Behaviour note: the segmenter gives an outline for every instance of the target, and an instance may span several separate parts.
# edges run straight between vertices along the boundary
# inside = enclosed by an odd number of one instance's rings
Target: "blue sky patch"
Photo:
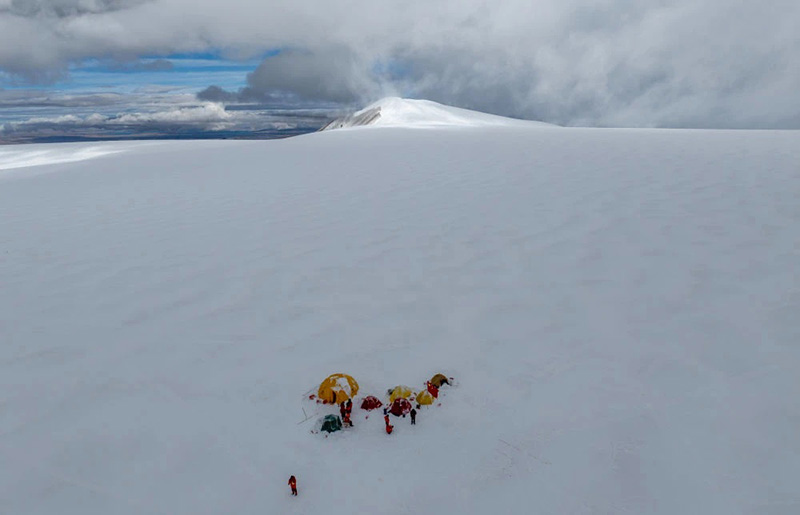
[[[101,92],[130,93],[146,87],[165,87],[174,88],[176,92],[193,93],[212,85],[218,85],[227,89],[237,89],[246,85],[247,74],[254,70],[265,56],[244,60],[233,60],[220,57],[217,53],[205,52],[206,53],[179,54],[157,57],[148,57],[127,62],[91,59],[71,65],[65,78],[52,84],[38,85],[35,89],[73,93],[80,92]],[[22,85],[8,77],[0,76],[0,87],[8,89],[30,89],[31,85]],[[265,55],[277,55],[280,50],[274,50]]]

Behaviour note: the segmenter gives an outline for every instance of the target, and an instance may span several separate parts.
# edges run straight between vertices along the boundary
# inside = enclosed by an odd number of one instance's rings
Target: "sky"
[[[135,131],[143,123],[152,131],[183,126],[210,131],[248,131],[312,125],[335,113],[360,107],[385,96],[423,98],[470,109],[570,126],[800,129],[800,2],[793,0],[744,1],[740,0],[514,0],[370,1],[358,0],[328,1],[182,0],[0,0],[0,139],[46,126],[57,132],[59,128],[123,126]],[[286,113],[304,115],[301,124]]]

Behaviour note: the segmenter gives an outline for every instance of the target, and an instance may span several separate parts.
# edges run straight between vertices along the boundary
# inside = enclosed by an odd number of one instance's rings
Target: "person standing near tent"
[[[415,425],[416,423],[415,421],[417,412],[415,408],[412,408],[410,412],[411,420],[411,425]]]
[[[345,408],[346,422],[349,427],[353,427],[353,424],[351,420],[352,404],[352,400],[348,399],[345,405]]]
[[[390,425],[389,417],[388,413],[387,408],[382,409],[384,413],[385,429],[387,434],[391,434],[394,427]]]
[[[289,479],[288,484],[291,488],[292,494],[290,495],[296,496],[298,495],[297,491],[296,480],[295,476],[293,474]]]

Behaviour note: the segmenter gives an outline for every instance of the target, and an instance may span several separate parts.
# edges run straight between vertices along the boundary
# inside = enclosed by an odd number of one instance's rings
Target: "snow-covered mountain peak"
[[[439,127],[471,127],[533,125],[547,126],[550,124],[514,119],[445,105],[427,100],[406,99],[397,97],[386,97],[350,115],[335,120],[326,125],[322,130],[367,126],[400,127],[416,127],[420,128]]]

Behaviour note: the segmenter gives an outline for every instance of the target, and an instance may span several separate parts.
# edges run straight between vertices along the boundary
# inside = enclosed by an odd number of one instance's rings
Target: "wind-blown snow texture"
[[[475,129],[331,131],[284,140],[115,144],[115,155],[0,172],[0,512],[13,514],[516,513],[797,513],[800,508],[800,382],[800,248],[800,132],[597,130],[513,126]],[[394,417],[395,434],[385,435],[381,415],[354,410],[355,428],[326,437],[309,433],[316,418],[328,412],[305,398],[331,372],[349,372],[360,381],[360,395],[380,395],[397,383],[418,386],[439,371],[458,378],[459,386],[443,390],[442,406],[421,410],[416,427]],[[289,497],[289,475],[298,476],[299,498]],[[86,145],[47,146],[72,156]]]

